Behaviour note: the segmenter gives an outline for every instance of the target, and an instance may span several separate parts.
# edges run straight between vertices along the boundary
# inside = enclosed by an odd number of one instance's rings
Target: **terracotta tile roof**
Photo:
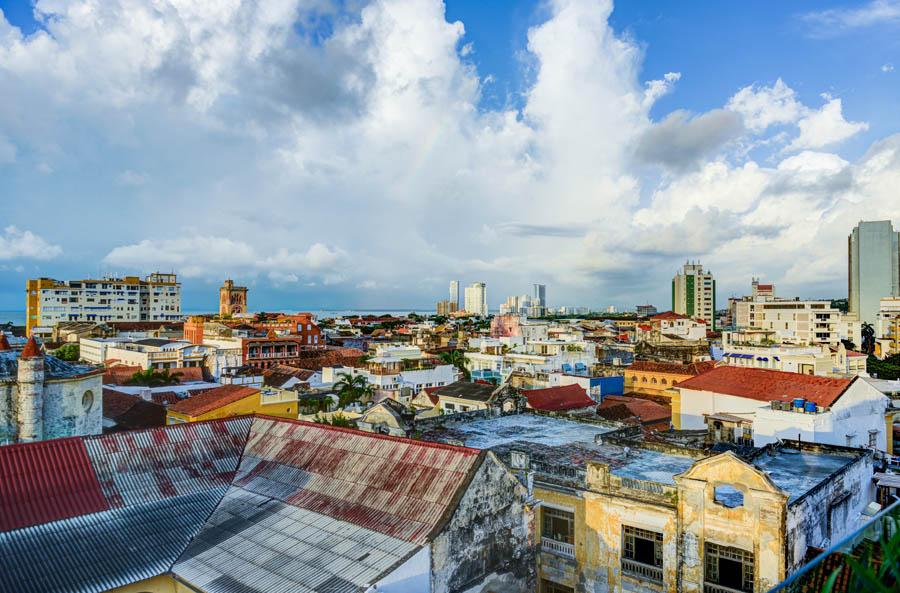
[[[120,392],[104,387],[103,392],[103,416],[117,423],[112,430],[135,430],[165,426],[166,414],[165,407],[154,401],[146,401],[138,396]]]
[[[42,352],[34,337],[33,336],[29,338],[20,354],[20,359],[36,358],[44,356]]]
[[[824,407],[831,406],[847,389],[855,379],[840,379],[763,369],[728,366],[721,366],[701,375],[686,380],[678,384],[677,388],[726,394],[766,402],[778,400],[782,401],[801,398]]]
[[[849,350],[851,351],[847,351],[847,356],[850,357],[867,357],[867,354],[866,354],[862,352],[855,351]]]
[[[103,387],[103,416],[107,418],[115,418],[123,414],[133,407],[138,401],[142,401],[140,397],[116,391],[107,387]]]
[[[145,370],[141,366],[118,365],[116,366],[110,366],[105,369],[103,383],[107,385],[124,385],[137,372]],[[203,381],[204,379],[202,367],[178,367],[176,368],[167,369],[172,375],[177,374],[181,374],[178,378],[180,383]]]
[[[432,532],[440,526],[458,491],[478,464],[479,450],[320,425],[306,422],[259,417],[253,423],[235,484],[250,491],[278,497],[283,502],[409,542],[424,543]]]
[[[650,317],[651,320],[668,320],[687,319],[687,316],[676,313],[671,311],[666,311]]]
[[[715,368],[715,361],[708,361],[685,364],[673,362],[664,362],[644,361],[638,360],[625,370],[626,374],[631,370],[635,371],[689,375],[693,376],[702,374]]]
[[[542,411],[562,411],[590,407],[597,403],[589,397],[583,387],[576,384],[524,391],[529,407]]]
[[[611,395],[605,397],[597,412],[601,416],[606,418],[611,411],[624,407],[630,417],[638,418],[645,425],[661,423],[668,423],[671,419],[671,407],[657,402],[641,398],[624,396]]]
[[[199,416],[258,393],[259,388],[237,385],[224,385],[224,386],[208,390],[179,401],[169,406],[167,410],[194,417]]]

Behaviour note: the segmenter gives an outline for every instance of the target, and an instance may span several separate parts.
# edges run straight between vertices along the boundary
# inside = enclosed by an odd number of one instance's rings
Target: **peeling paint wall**
[[[468,486],[450,520],[432,543],[432,592],[439,593],[481,592],[490,589],[499,593],[503,589],[495,589],[498,575],[502,575],[512,591],[534,591],[534,551],[532,531],[532,512],[526,502],[526,490],[521,484],[491,452],[487,452],[481,465]]]
[[[791,505],[788,510],[786,525],[786,559],[789,573],[804,565],[808,546],[824,548],[836,542],[859,525],[860,514],[874,497],[874,488],[872,484],[873,466],[872,457],[868,454],[825,482],[821,488],[814,490]]]
[[[27,425],[29,433],[40,433],[41,440],[73,436],[102,434],[102,376],[98,375],[60,380],[46,380],[32,372],[20,373],[30,379],[24,382],[20,380],[0,383],[0,443],[22,441],[21,427]],[[40,402],[40,410],[22,403],[30,404]],[[35,425],[39,420],[40,426]]]

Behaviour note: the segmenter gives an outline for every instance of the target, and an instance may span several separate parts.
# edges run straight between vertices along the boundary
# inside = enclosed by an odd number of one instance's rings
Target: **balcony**
[[[663,583],[663,568],[649,565],[629,559],[623,558],[621,562],[622,573],[643,580],[659,583]]]
[[[734,589],[724,586],[716,584],[704,582],[704,593],[745,593],[747,592],[738,589]]]
[[[541,537],[541,550],[563,557],[571,559],[575,559],[574,545],[568,543],[562,542],[545,537]]]

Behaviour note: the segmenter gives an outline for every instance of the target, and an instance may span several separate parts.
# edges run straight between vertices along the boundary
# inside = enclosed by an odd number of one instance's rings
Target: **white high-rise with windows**
[[[848,301],[849,313],[855,316],[861,322],[876,326],[881,298],[900,296],[900,234],[893,229],[891,221],[860,221],[848,238]]]
[[[483,282],[477,282],[465,288],[464,294],[465,302],[465,311],[470,314],[485,317],[488,315],[488,309],[486,297],[486,284]]]
[[[716,284],[712,274],[703,270],[702,264],[686,262],[681,272],[677,273],[672,282],[672,311],[695,320],[702,320],[715,331],[716,324],[715,314],[716,298]]]
[[[449,283],[449,302],[453,305],[455,305],[454,310],[459,309],[459,281],[454,280]]]

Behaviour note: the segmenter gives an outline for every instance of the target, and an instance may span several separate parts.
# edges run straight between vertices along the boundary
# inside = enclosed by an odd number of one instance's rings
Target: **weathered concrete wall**
[[[789,507],[786,524],[786,557],[788,574],[802,566],[809,546],[824,548],[834,543],[858,526],[860,513],[874,497],[872,481],[873,469],[872,455],[866,455],[838,474],[823,482],[822,486],[796,501]]]
[[[25,359],[20,357],[17,370],[17,440],[27,442],[43,440],[43,399],[44,359],[40,357]]]
[[[574,514],[574,559],[564,557],[542,549],[537,555],[538,579],[544,579],[570,587],[578,591],[585,591],[578,587],[588,580],[596,582],[605,578],[605,574],[595,574],[587,579],[582,573],[583,569],[592,572],[590,568],[593,558],[589,556],[587,542],[595,537],[587,528],[585,505],[583,492],[556,490],[535,485],[534,497],[542,502],[535,516],[535,541],[539,543],[543,534],[540,514],[543,508],[550,507]]]
[[[435,593],[458,593],[464,591],[478,592],[491,585],[488,580],[496,580],[496,575],[506,575],[522,592],[534,590],[533,512],[526,503],[527,492],[522,485],[491,452],[485,452],[484,460],[460,500],[450,520],[432,544],[431,590]]]
[[[17,387],[14,381],[0,383],[0,444],[15,442],[17,433]]]
[[[44,439],[97,434],[102,434],[102,376],[95,375],[87,377],[48,382],[44,383],[43,408],[43,423]],[[89,392],[90,406],[85,399],[85,394]]]
[[[704,544],[709,542],[753,552],[754,560],[754,590],[761,593],[769,590],[785,577],[784,540],[787,506],[787,495],[783,493],[758,469],[742,461],[732,454],[726,453],[697,463],[689,470],[676,478],[678,489],[678,513],[682,527],[681,590],[686,593],[702,591],[704,578]],[[715,501],[714,490],[720,486],[729,486],[743,493],[743,504],[735,508],[729,508]]]

